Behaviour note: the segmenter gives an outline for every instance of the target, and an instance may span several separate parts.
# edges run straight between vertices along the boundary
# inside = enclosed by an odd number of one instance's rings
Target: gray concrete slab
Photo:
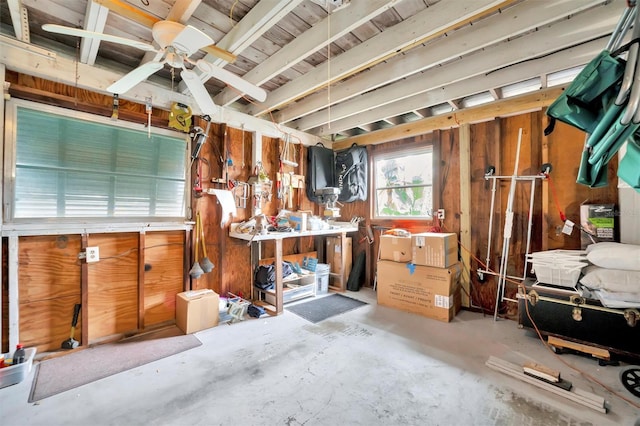
[[[248,320],[230,325],[223,325],[197,333],[202,346],[92,383],[35,403],[27,403],[33,373],[22,383],[0,390],[0,422],[4,425],[148,425],[336,425],[634,425],[640,417],[640,410],[602,387],[590,382],[563,363],[574,365],[636,403],[640,401],[623,388],[617,376],[626,366],[600,366],[594,359],[573,355],[556,356],[528,332],[518,329],[515,322],[463,311],[449,324],[379,306],[375,302],[375,292],[365,289],[348,295],[368,301],[369,305],[315,324],[286,311],[282,316]],[[611,408],[608,414],[600,413],[490,369],[484,365],[490,355],[515,363],[534,361],[558,370],[577,387],[604,397]]]

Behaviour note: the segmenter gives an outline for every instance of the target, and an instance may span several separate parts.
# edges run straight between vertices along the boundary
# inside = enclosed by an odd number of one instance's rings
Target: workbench
[[[314,237],[319,260],[324,258],[324,239],[328,236],[341,236],[341,247],[347,247],[347,234],[358,232],[358,226],[349,222],[336,222],[329,229],[306,231],[278,232],[270,232],[263,234],[242,233],[237,231],[238,224],[232,224],[230,228],[230,237],[248,241],[251,247],[251,259],[252,277],[262,257],[262,241],[273,241],[275,245],[275,270],[276,274],[275,291],[275,304],[270,304],[260,300],[254,300],[254,282],[251,286],[251,297],[255,304],[263,306],[270,315],[277,315],[283,312],[283,272],[282,267],[283,255],[282,251],[284,239],[289,238]],[[346,281],[344,277],[344,268],[346,264],[346,256],[351,254],[342,249],[342,259],[340,271],[335,273],[335,285],[330,286],[330,290],[342,292],[346,290]]]

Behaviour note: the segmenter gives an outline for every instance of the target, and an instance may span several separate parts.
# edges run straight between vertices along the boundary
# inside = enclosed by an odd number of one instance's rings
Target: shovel
[[[81,306],[81,304],[75,304],[74,309],[73,317],[71,326],[70,337],[66,340],[62,342],[61,347],[63,349],[68,350],[77,348],[79,346],[79,342],[74,339],[75,331]]]

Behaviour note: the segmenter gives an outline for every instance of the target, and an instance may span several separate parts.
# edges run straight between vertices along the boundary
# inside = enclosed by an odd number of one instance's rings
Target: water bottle
[[[19,363],[24,363],[25,361],[26,354],[22,344],[17,344],[13,357],[12,365],[21,364]]]

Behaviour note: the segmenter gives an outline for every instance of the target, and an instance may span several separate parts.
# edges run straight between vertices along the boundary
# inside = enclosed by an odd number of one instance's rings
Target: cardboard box
[[[438,267],[439,268],[446,268],[458,262],[458,250],[457,235],[453,233],[422,233],[412,235],[412,263],[417,265]]]
[[[584,204],[580,206],[580,223],[582,227],[586,232],[580,232],[581,236],[581,248],[584,249],[589,245],[595,242],[610,242],[617,241],[615,217],[616,217],[615,204]]]
[[[346,247],[342,248],[341,245],[341,236],[330,236],[326,238],[326,249],[325,253],[326,263],[330,264],[330,273],[339,274],[342,262],[342,251],[344,250],[346,254],[346,258],[345,267],[343,273],[342,281],[346,289],[346,283],[352,268],[352,237],[346,237]],[[340,277],[330,276],[330,285],[339,285],[335,281]]]
[[[440,268],[421,266],[384,260],[377,262],[377,298],[378,304],[445,322],[451,321],[460,309],[461,299],[459,280],[461,265],[457,263],[448,268]]]
[[[406,263],[412,260],[412,237],[403,237],[388,235],[383,235],[380,240],[380,260],[388,260]]]
[[[202,330],[216,326],[219,319],[219,295],[212,290],[207,289],[196,290],[179,293],[176,296],[176,325],[187,334],[193,333]]]

